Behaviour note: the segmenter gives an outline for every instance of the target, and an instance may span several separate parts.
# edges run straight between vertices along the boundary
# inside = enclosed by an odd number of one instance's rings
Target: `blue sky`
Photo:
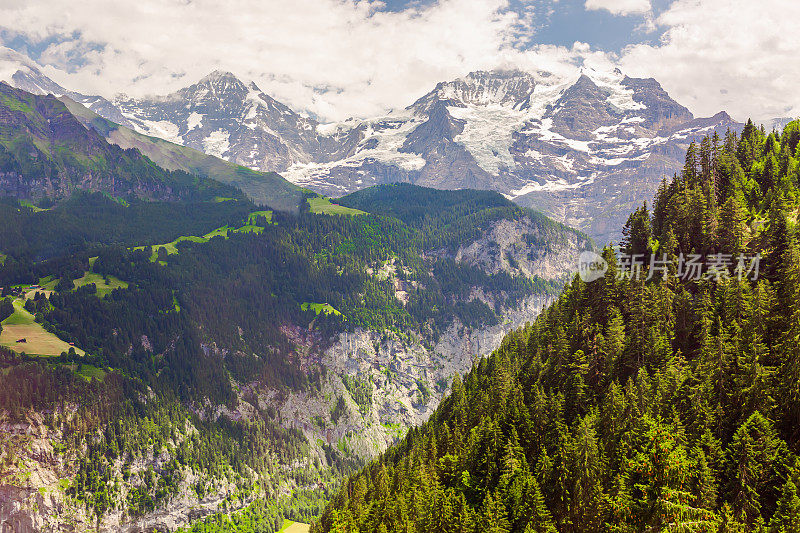
[[[800,0],[586,0],[291,0],[118,0],[3,0],[0,4],[0,44],[33,57],[51,77],[66,87],[92,94],[164,94],[188,85],[215,69],[230,70],[293,107],[332,120],[374,115],[412,102],[439,82],[464,75],[473,70],[506,67],[553,72],[560,78],[574,77],[585,64],[616,67],[633,76],[656,78],[673,97],[701,117],[726,109],[737,119],[793,116],[800,113],[800,64],[796,60],[800,37],[794,25],[800,18]]]
[[[606,10],[586,9],[584,0],[570,0],[530,2],[515,0],[510,3],[510,8],[519,12],[532,8],[536,18],[535,33],[530,34],[530,44],[550,44],[569,47],[576,41],[584,42],[597,49],[612,52],[620,52],[626,45],[642,43],[656,43],[664,32],[655,27],[646,28],[644,14],[634,14],[623,16],[615,15]],[[389,11],[400,11],[416,6],[435,3],[435,0],[387,0],[385,9]],[[651,0],[652,16],[656,17],[668,8],[672,0]]]

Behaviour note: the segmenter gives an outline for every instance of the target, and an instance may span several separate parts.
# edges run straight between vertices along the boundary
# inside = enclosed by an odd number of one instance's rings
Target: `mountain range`
[[[206,177],[193,176],[184,171],[170,171],[155,165],[138,151],[122,149],[117,145],[109,143],[93,129],[87,128],[71,113],[63,103],[51,95],[39,96],[0,83],[0,195],[38,201],[46,198],[50,201],[68,197],[77,189],[102,192],[116,198],[170,201],[181,200],[201,201],[221,197],[240,197],[241,193],[236,189]]]
[[[216,72],[170,95],[144,98],[90,96],[63,88],[24,56],[1,50],[0,81],[0,475],[0,529],[16,531],[297,531],[289,521],[313,522],[310,531],[582,532],[587,531],[797,531],[800,527],[797,360],[800,337],[800,244],[797,231],[800,191],[800,121],[789,122],[780,133],[737,123],[725,113],[697,119],[654,80],[586,69],[573,77],[515,70],[480,71],[440,84],[407,107],[378,117],[327,124],[298,112],[230,73]],[[619,247],[597,251],[588,235],[524,206],[534,206],[604,241],[624,236]],[[589,255],[605,272],[592,281],[569,273]],[[693,277],[683,258],[706,258]],[[623,259],[644,258],[640,270]]]
[[[406,183],[368,187],[331,201],[290,183],[276,173],[258,171],[140,131],[97,114],[99,100],[51,86],[34,94],[0,81],[0,457],[0,523],[20,532],[61,530],[170,531],[216,513],[255,514],[267,533],[283,529],[283,517],[306,522],[315,518],[344,475],[374,457],[431,414],[453,379],[497,347],[506,333],[528,321],[555,297],[579,254],[594,247],[587,235],[515,204],[495,191],[432,189]],[[46,81],[16,73],[11,78],[32,91]]]
[[[478,71],[439,85],[404,109],[392,110],[381,116],[326,124],[292,109],[264,93],[254,82],[245,82],[228,72],[215,71],[196,83],[168,95],[136,98],[120,95],[110,100],[68,91],[43,74],[32,61],[7,50],[0,72],[11,84],[31,92],[65,95],[103,117],[145,135],[162,138],[255,170],[277,172],[295,184],[333,197],[381,183],[404,182],[442,189],[472,188],[498,191],[522,206],[535,208],[590,235],[600,243],[617,238],[626,213],[652,198],[662,178],[681,170],[687,144],[705,135],[743,127],[724,112],[700,119],[670,97],[655,79],[626,77],[620,70],[605,72],[584,68],[577,77],[563,77],[547,72],[525,72],[517,70]]]

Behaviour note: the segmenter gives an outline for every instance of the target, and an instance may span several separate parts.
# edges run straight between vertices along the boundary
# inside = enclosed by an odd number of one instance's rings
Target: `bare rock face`
[[[456,319],[439,335],[434,338],[422,331],[382,332],[359,329],[353,332],[339,334],[329,346],[320,349],[311,341],[305,342],[304,356],[309,363],[324,367],[327,372],[320,392],[280,392],[262,388],[255,382],[242,387],[241,400],[255,394],[262,409],[276,404],[280,422],[303,432],[320,460],[325,461],[325,446],[335,447],[339,452],[367,460],[374,457],[403,436],[408,428],[426,421],[447,393],[454,376],[467,373],[476,360],[489,354],[498,347],[507,333],[532,321],[552,301],[553,295],[536,294],[501,308],[502,323],[469,328]],[[495,222],[483,236],[470,243],[465,243],[454,251],[440,250],[432,253],[476,266],[488,273],[504,272],[549,280],[564,279],[565,273],[574,270],[579,252],[591,247],[591,242],[579,233],[558,231],[563,239],[557,240],[547,233],[548,227],[525,216],[515,220],[502,219]],[[394,278],[395,295],[401,302],[410,282],[400,282],[396,272],[402,266],[393,261],[378,268],[371,268],[368,274]],[[496,296],[475,288],[467,298],[481,300],[494,309],[504,304]],[[344,412],[336,413],[336,407],[341,398],[345,404]]]
[[[303,431],[317,457],[325,461],[324,445],[332,446],[345,455],[354,455],[365,460],[372,459],[404,435],[407,429],[426,421],[448,391],[454,375],[468,372],[476,359],[487,355],[497,348],[506,333],[532,320],[552,300],[548,295],[533,295],[511,309],[504,310],[506,319],[500,324],[482,328],[468,328],[456,321],[432,344],[425,342],[421,336],[413,332],[402,338],[394,333],[363,330],[339,334],[333,345],[320,354],[316,354],[317,361],[328,370],[320,392],[300,392],[280,393],[250,384],[243,396],[256,393],[263,407],[277,404],[279,419],[283,425]],[[346,408],[334,421],[332,416],[339,398],[343,398]],[[483,299],[487,296],[476,292],[471,296]]]
[[[561,233],[561,240],[554,239],[552,235],[548,235],[546,226],[537,223],[527,216],[517,220],[503,219],[495,222],[485,234],[474,242],[460,245],[454,254],[444,249],[433,253],[440,256],[448,256],[458,261],[476,266],[489,273],[506,272],[513,275],[523,275],[527,277],[539,277],[543,279],[557,279],[576,268],[577,260],[576,250],[591,247],[587,239],[579,234],[573,233]]]
[[[69,449],[56,419],[67,420],[73,413],[68,405],[65,410],[50,414],[53,420],[45,422],[41,413],[30,412],[24,420],[11,422],[6,411],[0,411],[0,463],[4,465],[0,471],[0,533],[28,533],[58,531],[76,531],[125,532],[171,531],[202,517],[219,511],[225,505],[233,509],[246,507],[256,495],[237,499],[238,488],[234,482],[218,479],[208,485],[213,488],[201,500],[191,488],[200,478],[188,469],[180,473],[181,483],[180,491],[152,513],[134,517],[126,514],[124,505],[116,506],[99,519],[88,511],[84,505],[67,494],[66,490],[77,471],[76,450]],[[129,458],[131,480],[136,481],[148,468],[159,469],[172,459],[168,451],[162,450],[159,454],[133,458]],[[122,469],[123,459],[117,459],[109,467],[118,472]],[[124,502],[129,487],[123,485],[117,501]],[[190,434],[195,430],[188,421],[183,436]]]

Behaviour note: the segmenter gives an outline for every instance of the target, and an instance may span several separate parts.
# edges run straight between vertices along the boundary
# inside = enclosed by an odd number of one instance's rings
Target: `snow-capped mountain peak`
[[[239,96],[249,91],[246,84],[231,72],[215,70],[188,88],[183,90],[187,93],[205,94],[207,90],[213,98],[222,99],[233,96]]]
[[[725,114],[699,120],[667,94],[653,78],[631,78],[618,69],[606,70],[583,68],[569,76],[517,70],[476,71],[450,81],[443,81],[404,110],[368,119],[323,125],[296,112],[262,91],[254,81],[243,81],[228,71],[215,71],[192,84],[169,95],[140,98],[116,97],[113,105],[101,98],[65,93],[107,118],[133,127],[141,133],[161,137],[258,170],[275,170],[299,185],[334,196],[377,184],[401,181],[445,189],[470,188],[497,190],[524,206],[535,207],[586,232],[603,243],[622,225],[625,213],[651,197],[661,179],[680,169],[686,145],[693,139],[711,132],[740,127]],[[0,72],[14,84],[40,92],[61,92],[65,90],[12,53],[0,53]]]
[[[104,98],[99,96],[86,95],[66,89],[41,72],[41,67],[29,58],[15,51],[4,47],[0,47],[0,81],[5,81],[15,87],[31,93],[41,95],[52,94],[56,96],[67,96],[73,100],[80,103],[112,121],[127,126],[132,126],[113,104]]]
[[[5,47],[0,46],[0,79],[5,81],[10,80],[13,75],[19,71],[25,72],[38,71],[39,69],[38,65],[27,57],[15,51]]]
[[[472,72],[465,76],[449,82],[440,82],[433,91],[423,96],[408,108],[418,115],[427,115],[435,105],[440,102],[452,107],[463,107],[471,105],[496,105],[519,109],[525,107],[536,86],[536,81],[531,74],[518,70],[498,70],[494,71],[478,71]]]

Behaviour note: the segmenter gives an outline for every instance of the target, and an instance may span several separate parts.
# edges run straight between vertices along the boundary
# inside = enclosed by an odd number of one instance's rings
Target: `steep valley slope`
[[[124,531],[172,530],[218,512],[256,515],[273,525],[284,517],[307,521],[318,515],[342,475],[379,454],[434,411],[456,374],[465,374],[476,360],[494,350],[507,332],[533,319],[558,290],[581,250],[593,247],[587,236],[513,204],[495,192],[437,191],[406,184],[363,190],[338,201],[354,215],[317,215],[309,201],[295,214],[259,210],[245,198],[188,205],[162,204],[184,215],[162,220],[159,202],[125,205],[103,196],[78,196],[46,210],[10,202],[0,205],[0,216],[12,223],[0,233],[0,249],[6,254],[0,276],[5,298],[22,302],[48,331],[86,351],[88,356],[69,354],[48,358],[2,349],[2,486],[0,490],[0,521],[15,531],[79,530]],[[102,294],[81,279],[124,279],[126,287]],[[48,286],[48,298],[14,288],[19,284]],[[96,221],[84,229],[79,214],[96,212]],[[64,246],[52,246],[54,234]]]

